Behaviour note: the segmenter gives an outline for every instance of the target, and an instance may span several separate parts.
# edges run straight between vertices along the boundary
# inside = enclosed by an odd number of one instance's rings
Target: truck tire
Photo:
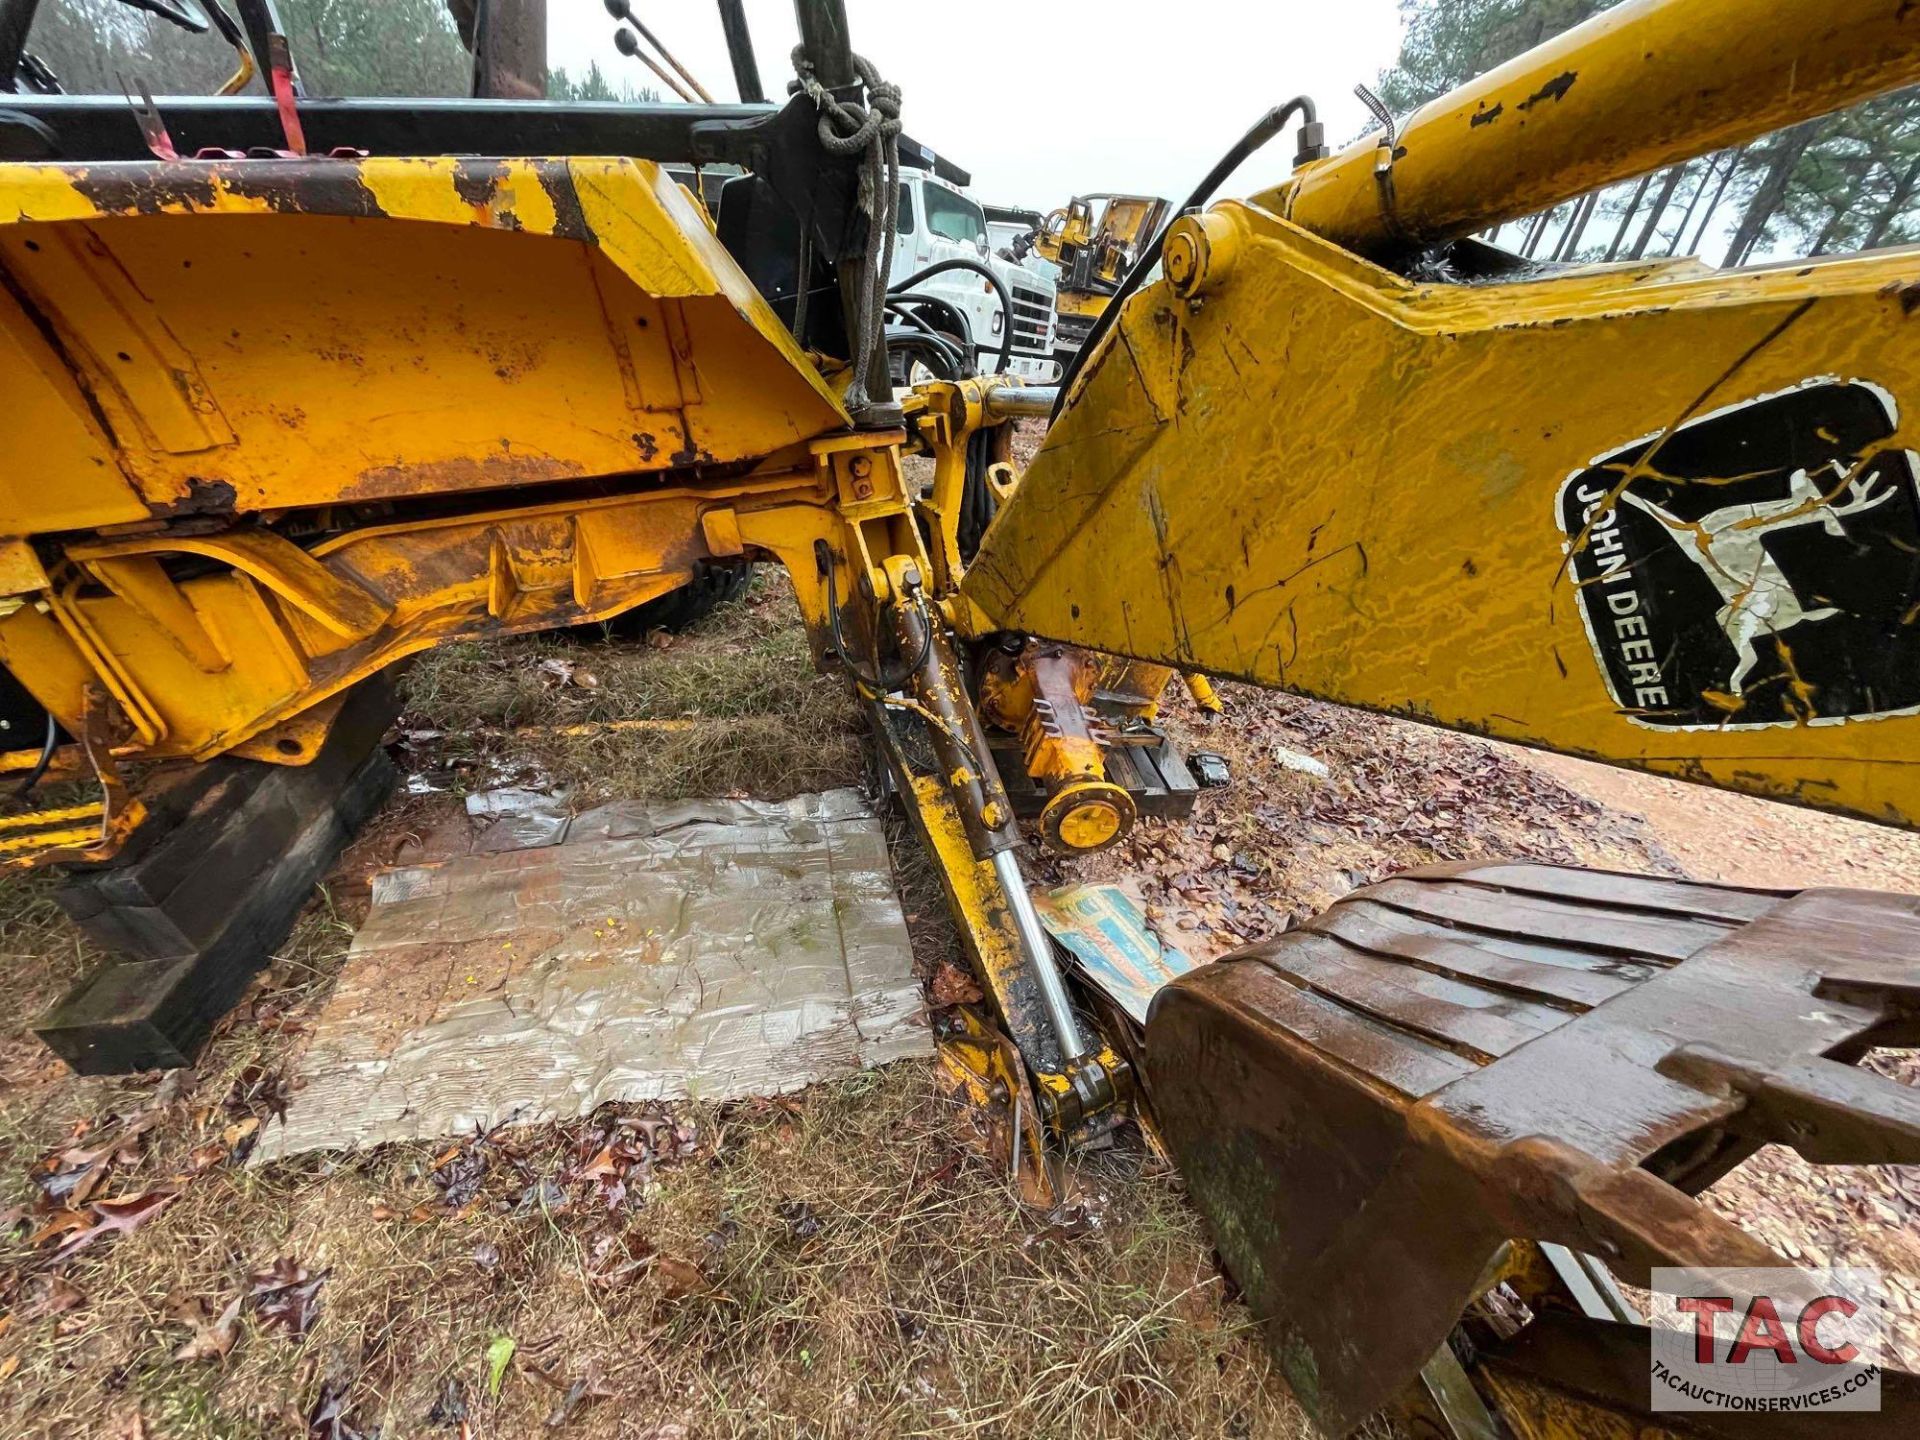
[[[656,628],[678,633],[703,619],[719,606],[744,594],[752,576],[753,562],[745,560],[700,561],[688,584],[677,590],[644,603],[608,622],[614,633],[642,635]]]

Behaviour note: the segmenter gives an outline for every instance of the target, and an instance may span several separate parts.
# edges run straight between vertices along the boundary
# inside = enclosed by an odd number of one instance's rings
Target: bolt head
[[[1181,230],[1170,236],[1163,253],[1163,261],[1166,275],[1177,290],[1183,290],[1191,284],[1201,266],[1197,237],[1190,231]]]

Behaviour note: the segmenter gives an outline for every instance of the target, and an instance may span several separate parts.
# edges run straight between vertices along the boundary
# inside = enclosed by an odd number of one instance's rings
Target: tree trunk
[[[1726,170],[1721,176],[1705,211],[1702,215],[1692,241],[1687,250],[1688,255],[1697,254],[1703,240],[1705,231],[1719,207],[1726,191],[1735,174],[1744,162],[1746,146],[1732,153]]]
[[[1638,211],[1653,178],[1653,171],[1642,176],[1622,216],[1615,234],[1605,253],[1604,260],[1611,262],[1616,258],[1632,221]]]
[[[1553,211],[1549,209],[1539,213],[1528,232],[1520,253],[1523,258],[1533,258],[1539,242],[1550,221]]]
[[[1570,261],[1574,258],[1579,242],[1598,201],[1598,192],[1593,192],[1577,203],[1553,256],[1554,261]]]
[[[1664,216],[1681,177],[1684,167],[1676,165],[1668,168],[1643,226],[1629,254],[1629,259],[1638,260],[1643,257],[1660,221]]]
[[[1920,183],[1920,156],[1916,156],[1898,179],[1887,203],[1876,216],[1861,246],[1864,251],[1877,248],[1883,241],[1888,230],[1899,217],[1912,197],[1916,183]]]
[[[1826,218],[1826,225],[1822,225],[1807,255],[1823,255],[1839,234],[1839,228],[1847,216],[1849,205],[1834,205],[1834,212]]]
[[[1809,258],[1826,254],[1841,237],[1849,217],[1855,213],[1875,174],[1883,167],[1881,162],[1868,159],[1864,165],[1853,165],[1844,161],[1837,167],[1848,176],[1845,193],[1831,203],[1831,212],[1808,253]],[[1897,188],[1898,181],[1888,165],[1888,172]]]
[[[1691,196],[1664,254],[1670,258],[1674,255],[1691,222],[1699,201],[1713,180],[1715,171],[1720,161],[1720,155],[1716,154],[1709,158],[1698,185]]]
[[[1793,126],[1780,135],[1762,179],[1748,203],[1722,263],[1723,269],[1742,265],[1759,242],[1767,225],[1784,200],[1793,171],[1824,125],[1824,119],[1814,119]]]

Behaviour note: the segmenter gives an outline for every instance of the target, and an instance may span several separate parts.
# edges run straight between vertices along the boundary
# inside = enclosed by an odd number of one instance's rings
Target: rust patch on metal
[[[477,223],[517,232],[524,228],[519,216],[501,201],[500,186],[509,173],[505,161],[494,159],[461,159],[455,161],[452,180],[456,194],[474,210]]]
[[[153,214],[174,211],[212,208],[216,198],[212,166],[185,163],[115,162],[87,166],[72,173],[75,190],[106,214]]]
[[[1531,110],[1534,106],[1547,101],[1557,102],[1567,94],[1577,79],[1577,72],[1569,70],[1561,73],[1549,81],[1525,100],[1516,104],[1516,109],[1523,111]]]
[[[363,179],[360,165],[350,160],[312,158],[265,160],[103,163],[74,171],[72,179],[76,190],[105,214],[158,214],[212,209],[221,187],[235,195],[260,201],[276,212],[326,214],[373,219],[386,214]]]
[[[445,459],[372,467],[341,487],[343,501],[457,493],[473,490],[486,490],[578,478],[587,472],[576,462],[561,460],[551,456],[504,453],[482,457],[458,456]]]
[[[211,480],[196,476],[188,478],[184,495],[176,501],[163,504],[148,504],[153,515],[164,518],[211,515],[230,516],[238,509],[236,488],[227,480]]]
[[[320,159],[233,162],[220,171],[230,192],[259,200],[278,213],[306,213],[380,219],[387,214],[365,182],[360,165],[352,160]]]
[[[585,216],[570,168],[564,162],[539,164],[535,170],[538,181],[546,191],[555,211],[553,234],[559,237],[594,244],[598,238]]]
[[[507,168],[504,161],[484,159],[459,159],[454,162],[452,181],[456,192],[465,203],[477,207],[489,207],[494,203],[500,183],[506,176]]]

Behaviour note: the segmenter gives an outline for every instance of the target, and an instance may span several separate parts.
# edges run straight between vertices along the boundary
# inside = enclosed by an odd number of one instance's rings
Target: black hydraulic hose
[[[886,308],[922,335],[931,349],[942,355],[952,372],[945,378],[955,381],[963,377],[966,367],[966,359],[948,338],[898,300],[888,300]]]
[[[892,675],[883,670],[873,677],[867,676],[854,661],[846,644],[841,625],[837,589],[835,559],[825,541],[815,541],[816,562],[823,571],[827,590],[827,613],[831,643],[836,655],[858,683],[876,698],[903,687],[925,664],[933,643],[933,620],[923,607],[920,616],[922,633],[920,646],[911,663]]]
[[[1010,363],[1015,318],[1008,291],[998,275],[982,262],[965,258],[953,258],[932,264],[890,287],[887,294],[897,297],[919,282],[949,270],[962,269],[974,271],[990,282],[1001,304],[1004,317],[1003,334],[995,374],[1005,373]]]
[[[1059,382],[1059,389],[1051,419],[1056,419],[1083,364],[1116,322],[1125,303],[1142,284],[1159,259],[1167,234],[1176,219],[1202,206],[1242,163],[1284,129],[1291,117],[1298,111],[1305,126],[1317,124],[1317,111],[1310,97],[1300,95],[1269,111],[1221,158],[1182,205],[1168,219],[1148,245],[1142,248],[1137,260],[1090,329]]]
[[[957,347],[958,337],[967,332],[968,323],[963,313],[946,299],[921,292],[912,292],[889,297],[886,307],[904,315],[909,313],[923,325],[931,328],[940,318],[929,320],[927,312],[941,312],[948,327],[945,331],[933,330],[959,353]]]
[[[16,797],[23,799],[30,795],[49,768],[57,747],[59,725],[52,711],[48,710],[46,732],[41,752],[37,762],[15,790]]]

